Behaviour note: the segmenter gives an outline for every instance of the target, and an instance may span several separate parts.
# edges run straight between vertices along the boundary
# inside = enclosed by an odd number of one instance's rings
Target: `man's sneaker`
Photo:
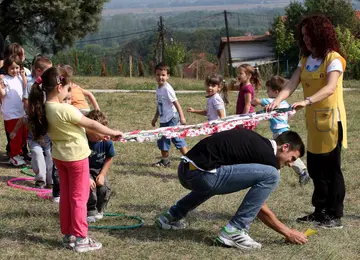
[[[165,162],[164,158],[163,160],[162,158],[161,160],[157,162],[152,164],[152,166],[157,167],[170,167],[171,165],[170,161]]]
[[[318,222],[322,222],[325,218],[325,214],[321,212],[320,213],[316,212],[314,212],[310,214],[303,217],[297,218],[296,221],[301,223]]]
[[[25,165],[26,163],[22,158],[20,155],[16,155],[16,156],[10,158],[10,163],[14,166],[18,167],[19,166]]]
[[[307,184],[310,180],[311,179],[307,171],[308,170],[304,170],[299,176],[299,182],[300,186],[303,186]]]
[[[60,202],[60,197],[53,197],[52,201],[53,199],[53,202],[58,203]]]
[[[96,217],[94,216],[87,216],[87,223],[95,223],[96,221]]]
[[[225,226],[216,238],[216,242],[222,245],[239,248],[242,249],[260,249],[262,245],[259,243],[255,241],[249,236],[245,230],[237,229],[238,230],[232,232],[228,231],[226,227]]]
[[[336,218],[326,217],[324,220],[317,224],[317,227],[320,227],[326,229],[342,229],[343,227],[342,223],[340,218]]]
[[[46,188],[46,184],[42,181],[35,181],[35,188],[42,189]]]
[[[96,220],[101,220],[102,218],[103,220],[104,214],[103,212],[99,212],[94,216]]]
[[[102,244],[88,237],[84,238],[76,238],[75,247],[74,246],[75,251],[80,253],[85,252],[97,250],[102,248]]]
[[[182,220],[175,220],[173,216],[167,211],[156,219],[155,223],[159,228],[167,230],[174,229],[174,230],[183,229],[186,227],[185,222]]]
[[[62,239],[63,246],[68,249],[74,249],[76,240],[76,237],[72,235],[65,235]]]

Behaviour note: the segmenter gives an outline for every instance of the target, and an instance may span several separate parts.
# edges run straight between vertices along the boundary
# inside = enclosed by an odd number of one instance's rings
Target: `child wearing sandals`
[[[43,82],[38,82],[33,88],[29,97],[29,107],[37,107],[35,111],[29,110],[29,124],[33,124],[34,134],[35,139],[44,134],[48,133],[52,141],[52,153],[59,175],[61,195],[60,204],[60,225],[62,234],[64,235],[62,241],[65,248],[72,249],[78,252],[86,252],[100,249],[102,244],[88,237],[88,225],[86,220],[87,214],[87,203],[89,196],[89,166],[88,157],[91,152],[89,148],[84,128],[100,134],[105,138],[105,136],[118,137],[124,136],[122,132],[110,129],[103,125],[82,115],[77,109],[70,105],[61,103],[68,93],[69,83],[69,78],[62,76],[58,68],[50,68],[44,72],[41,78]]]

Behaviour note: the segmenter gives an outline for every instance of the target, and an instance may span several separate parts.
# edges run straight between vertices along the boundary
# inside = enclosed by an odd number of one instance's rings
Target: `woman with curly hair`
[[[289,97],[301,83],[303,89],[304,99],[295,103],[291,106],[297,110],[305,108],[307,135],[307,162],[308,170],[314,184],[314,189],[312,200],[315,211],[309,215],[297,219],[298,222],[314,222],[323,228],[342,228],[341,218],[343,214],[343,203],[345,195],[345,186],[341,166],[341,147],[347,148],[346,116],[343,95],[343,75],[346,65],[344,57],[339,54],[340,50],[334,27],[327,17],[320,15],[312,15],[304,18],[298,26],[299,34],[298,42],[301,50],[301,59],[296,70],[287,84],[277,97],[266,109],[269,111],[278,107],[281,101]]]

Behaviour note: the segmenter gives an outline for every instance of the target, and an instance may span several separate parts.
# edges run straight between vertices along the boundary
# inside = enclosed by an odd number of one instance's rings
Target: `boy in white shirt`
[[[170,67],[166,64],[162,62],[155,66],[155,75],[158,86],[156,89],[157,105],[156,111],[154,117],[152,121],[152,125],[154,128],[159,116],[160,118],[160,127],[175,126],[179,124],[185,125],[186,121],[181,107],[176,97],[175,91],[167,81],[170,75]],[[157,141],[158,148],[162,151],[161,152],[162,159],[158,162],[153,164],[153,166],[162,167],[170,167],[169,153],[170,147],[170,140],[164,137]],[[185,140],[182,138],[172,138],[171,140],[174,144],[177,149],[184,155],[187,153],[187,148]]]

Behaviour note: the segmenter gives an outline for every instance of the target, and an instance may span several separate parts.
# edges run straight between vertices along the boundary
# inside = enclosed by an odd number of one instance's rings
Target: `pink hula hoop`
[[[12,182],[23,181],[32,181],[35,179],[32,177],[27,177],[23,178],[13,178],[11,179],[7,182],[8,186],[15,188],[24,190],[28,191],[32,191],[37,192],[37,196],[44,199],[51,199],[52,197],[52,196],[48,194],[52,193],[52,190],[50,189],[43,189],[28,187],[21,185],[15,184]]]

